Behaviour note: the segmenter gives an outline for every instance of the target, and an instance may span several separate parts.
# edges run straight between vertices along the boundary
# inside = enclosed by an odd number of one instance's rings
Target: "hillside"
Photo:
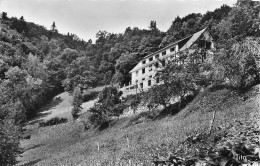
[[[174,115],[169,115],[157,110],[150,112],[142,113],[131,117],[114,120],[109,127],[100,130],[96,128],[84,131],[81,122],[77,121],[50,127],[40,128],[33,131],[31,140],[22,140],[21,145],[26,150],[19,159],[19,165],[87,165],[98,165],[101,163],[108,165],[113,165],[120,163],[124,165],[131,159],[131,163],[144,163],[149,166],[156,155],[167,156],[167,152],[173,152],[189,135],[204,134],[208,132],[213,113],[216,109],[216,118],[213,127],[213,131],[210,137],[206,141],[209,143],[204,145],[215,144],[213,140],[226,132],[230,133],[230,139],[235,133],[239,133],[250,126],[254,126],[250,131],[258,131],[260,115],[259,105],[260,97],[259,84],[244,92],[240,92],[222,87],[210,88],[201,93],[180,112]],[[194,154],[195,148],[191,148],[185,153],[180,153],[182,156]],[[257,135],[251,133],[246,137],[257,139]],[[218,139],[217,143],[222,141]]]
[[[157,27],[155,21],[151,21],[148,29],[130,28],[128,26],[123,34],[115,34],[104,31],[97,32],[97,39],[95,44],[90,41],[81,40],[77,35],[69,33],[67,34],[60,34],[54,21],[50,30],[42,26],[35,23],[27,22],[23,15],[19,18],[13,17],[9,17],[7,12],[1,12],[0,50],[1,64],[0,73],[0,79],[4,81],[0,86],[2,91],[6,94],[4,100],[0,103],[8,103],[15,108],[21,103],[21,114],[16,116],[23,117],[23,122],[34,116],[36,111],[42,107],[48,100],[61,92],[66,91],[71,93],[77,88],[85,89],[101,85],[116,84],[121,86],[128,85],[131,79],[129,72],[143,57],[173,42],[181,39],[207,27],[216,41],[216,48],[223,46],[229,47],[228,43],[242,40],[249,36],[258,36],[257,26],[259,22],[249,22],[242,32],[236,27],[242,27],[248,19],[253,20],[258,9],[254,4],[249,3],[236,7],[231,7],[223,5],[213,11],[209,11],[205,14],[193,13],[183,17],[176,17],[167,31],[162,33]],[[4,83],[11,81],[11,85],[20,86],[23,88],[17,89],[8,87]],[[242,20],[238,21],[234,15],[241,15],[241,13],[246,13]],[[8,91],[19,91],[20,95],[7,95],[13,93]],[[11,78],[19,75],[24,75],[16,80],[11,80]],[[12,103],[7,102],[10,98],[14,99]]]
[[[96,42],[82,40],[74,33],[60,34],[54,21],[49,29],[35,23],[27,22],[23,15],[19,18],[11,17],[5,12],[1,12],[0,23],[0,162],[3,166],[15,165],[17,157],[24,151],[20,147],[20,142],[25,151],[19,165],[54,165],[73,165],[86,162],[98,163],[97,160],[114,166],[116,161],[150,162],[152,156],[169,151],[183,141],[190,134],[207,132],[212,113],[216,110],[216,118],[215,125],[224,125],[233,119],[245,120],[247,114],[257,110],[256,103],[257,96],[247,94],[247,90],[259,83],[260,41],[260,6],[258,1],[237,1],[233,7],[223,5],[213,11],[209,11],[205,14],[197,13],[192,13],[183,17],[173,16],[173,22],[166,32],[159,31],[155,20],[147,24],[147,29],[126,27],[124,33],[110,33],[106,31],[97,31]],[[214,39],[214,48],[207,59],[212,61],[203,61],[206,54],[206,44],[201,42],[193,46],[194,51],[181,52],[176,60],[167,62],[159,76],[165,84],[158,86],[153,86],[151,91],[145,95],[128,96],[129,100],[127,104],[120,97],[123,93],[118,91],[117,87],[129,84],[131,77],[129,72],[143,57],[204,28],[208,29]],[[48,107],[45,113],[50,115],[57,110],[65,113],[68,106],[69,98],[72,98],[72,109],[71,114],[74,121],[63,120],[64,124],[42,127],[31,130],[24,130],[29,121],[33,119],[55,96],[64,92],[71,95],[63,96],[66,102],[57,101],[60,107],[51,111]],[[165,106],[165,111],[156,110],[131,117],[118,118],[128,106],[134,108],[141,102],[146,100],[148,109],[159,106]],[[98,86],[106,86],[101,92],[98,100],[83,116],[79,117],[84,101],[94,97],[97,93],[87,95],[83,92]],[[181,110],[181,106],[186,104],[185,94],[196,94],[204,89],[208,89],[200,94],[185,108]],[[180,99],[179,107],[175,104],[171,105],[166,112],[168,103],[172,97]],[[31,140],[30,135],[24,136],[24,132],[31,132]],[[213,85],[220,88],[214,89],[208,87]],[[219,127],[224,130],[230,126]],[[191,146],[184,143],[179,146]],[[100,150],[97,153],[97,143]]]

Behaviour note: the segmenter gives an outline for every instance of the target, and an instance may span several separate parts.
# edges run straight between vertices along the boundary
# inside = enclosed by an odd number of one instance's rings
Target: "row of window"
[[[148,80],[148,86],[151,86],[151,80]],[[140,88],[143,88],[143,83],[140,83]]]
[[[156,83],[159,83],[159,77],[156,77]],[[149,80],[152,79],[152,74],[150,77],[149,75]],[[144,79],[146,78],[142,78],[142,81],[146,80]],[[138,80],[135,81],[138,82]]]
[[[159,63],[157,62],[153,65],[157,68],[159,67]],[[162,66],[165,66],[165,60],[162,60]],[[152,65],[149,65],[149,71],[152,71]],[[142,74],[145,74],[145,68],[142,69]],[[138,71],[136,71],[136,76],[138,76]]]
[[[151,86],[152,84],[152,82],[150,78],[148,81],[148,86]],[[159,83],[160,81],[159,77],[156,77],[156,83]],[[140,88],[143,88],[143,83],[140,83]],[[145,78],[141,79],[144,80],[145,80]],[[153,76],[148,77],[151,78]],[[137,86],[138,86],[138,85],[137,84]]]
[[[148,82],[148,84],[146,85],[151,86],[152,84],[152,79],[151,81],[152,76],[150,76]],[[131,89],[138,88],[138,84],[135,85],[129,88]],[[156,83],[159,83],[160,82],[160,78],[158,77],[156,77]],[[141,82],[139,85],[140,88],[143,88],[143,84],[145,83]],[[145,80],[145,78],[141,79],[144,80]],[[138,80],[135,81],[138,82]],[[127,90],[129,90],[128,87]]]
[[[157,69],[159,67],[159,63],[157,61],[154,65]],[[149,66],[149,71],[152,71],[153,69],[153,65],[150,65]],[[162,66],[165,66],[165,60],[162,61]],[[145,68],[142,69],[142,74],[145,74]],[[136,76],[138,76],[138,71],[134,72],[136,73]]]
[[[170,48],[170,52],[171,52],[175,51],[175,45],[174,47]],[[162,54],[162,56],[166,55],[166,51],[164,51],[160,54]],[[150,56],[149,61],[153,61],[153,57],[151,57]],[[156,56],[155,54],[155,58],[159,58],[159,54],[157,54]],[[145,64],[146,62],[146,60],[144,60],[143,59],[142,64]]]

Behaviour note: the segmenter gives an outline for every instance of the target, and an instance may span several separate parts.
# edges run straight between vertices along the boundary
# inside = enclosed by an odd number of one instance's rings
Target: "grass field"
[[[37,165],[46,166],[64,166],[85,165],[89,166],[102,165],[125,165],[137,163],[142,163],[145,165],[151,165],[152,158],[158,154],[163,155],[171,151],[189,136],[198,133],[208,133],[213,113],[216,109],[216,117],[213,128],[213,137],[216,132],[216,128],[221,127],[223,131],[237,120],[241,122],[251,120],[259,116],[260,108],[260,99],[259,86],[255,86],[250,90],[243,93],[239,93],[235,91],[221,87],[214,88],[210,88],[197,95],[194,100],[187,105],[182,111],[173,115],[166,112],[156,110],[115,120],[108,126],[101,129],[95,128],[85,131],[83,125],[80,121],[76,121],[49,127],[38,128],[31,131],[32,135],[31,140],[22,140],[21,144],[25,151],[19,159],[18,165],[23,166]]]

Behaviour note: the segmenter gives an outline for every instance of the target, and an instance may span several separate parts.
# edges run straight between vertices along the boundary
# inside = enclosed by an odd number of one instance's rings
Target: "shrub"
[[[88,92],[83,94],[82,97],[83,102],[88,102],[88,101],[96,99],[98,96],[99,92],[95,91],[91,91],[93,92]]]
[[[82,94],[80,90],[80,88],[76,87],[78,88],[75,88],[73,92],[73,96],[72,105],[75,107],[80,107],[83,101],[82,100]]]
[[[140,104],[142,97],[145,93],[146,92],[142,92],[142,93],[135,94],[131,94],[124,97],[123,96],[121,100],[123,104],[124,103],[125,106],[126,104],[126,107],[132,107],[132,108],[136,105]]]
[[[118,116],[122,114],[125,108],[126,110],[127,107],[128,106],[123,103],[118,103],[120,104],[116,104],[113,108],[114,112],[113,110],[115,116]]]
[[[51,119],[46,121],[47,122],[43,122],[39,123],[39,126],[42,127],[55,125],[63,123],[66,123],[68,121],[67,118],[61,118],[55,117]]]
[[[257,67],[257,62],[256,60],[260,53],[258,47],[259,49],[259,44],[251,44],[255,42],[254,41],[254,40],[249,38],[244,41],[240,43],[235,43],[231,48],[221,49],[217,54],[215,57],[214,64],[214,70],[215,80],[220,80],[228,82],[229,86],[240,89],[246,89],[251,87],[258,83],[259,83],[259,75]]]
[[[89,113],[90,112],[94,115],[92,116],[98,118],[94,120],[93,118],[92,122],[95,124],[100,124],[104,121],[102,120],[108,120],[113,116],[118,116],[123,113],[123,111],[125,107],[125,105],[121,103],[120,97],[122,94],[122,92],[118,92],[117,88],[110,86],[111,87],[106,87],[99,93],[98,100],[94,105],[93,107],[89,109]]]
[[[126,105],[122,103],[117,104],[113,106],[113,113],[107,112],[107,108],[106,110],[103,105],[99,103],[95,103],[95,105],[88,110],[90,112],[90,116],[88,116],[88,121],[89,119],[90,124],[95,126],[103,124],[104,122],[108,122],[110,120],[111,116],[117,116],[121,115],[126,107]]]
[[[15,165],[16,163],[16,157],[23,152],[19,145],[19,127],[14,125],[12,122],[12,120],[0,120],[0,165],[3,166]]]
[[[158,85],[152,86],[144,96],[143,95],[143,100],[148,103],[148,108],[155,108],[159,106],[159,105],[163,105],[165,109],[169,103],[170,105],[170,101],[173,96],[172,92],[171,94],[171,89],[164,84],[162,85]]]
[[[89,121],[91,125],[96,126],[101,124],[106,121],[106,117],[103,116],[97,113],[91,113],[91,114],[88,118]]]
[[[81,107],[82,102],[83,104],[82,95],[82,94],[79,87],[78,86],[75,90],[74,88],[73,95],[73,99],[72,103],[73,107],[71,114],[72,114],[73,119],[77,119],[79,117],[78,113],[80,112],[82,108]]]
[[[78,107],[73,107],[72,110],[71,114],[72,114],[73,119],[77,119],[79,117],[78,113],[82,110]]]

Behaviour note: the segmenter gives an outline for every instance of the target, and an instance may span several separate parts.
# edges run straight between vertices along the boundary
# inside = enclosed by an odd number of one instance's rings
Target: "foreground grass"
[[[91,166],[98,165],[131,165],[136,164],[149,165],[154,156],[159,155],[166,155],[166,153],[172,151],[182,142],[186,139],[188,135],[193,135],[197,133],[208,133],[210,124],[214,110],[217,110],[212,136],[217,133],[216,127],[221,127],[223,131],[236,120],[246,121],[254,114],[259,111],[259,103],[260,95],[258,89],[258,85],[249,91],[244,93],[239,93],[235,91],[221,87],[208,89],[199,95],[180,112],[173,115],[169,115],[165,117],[161,117],[162,112],[154,110],[153,112],[139,114],[132,117],[119,119],[112,122],[109,127],[100,131],[98,128],[85,131],[82,123],[77,121],[38,129],[32,131],[32,136],[31,140],[24,140],[20,143],[26,151],[20,161],[19,165],[87,165]]]

